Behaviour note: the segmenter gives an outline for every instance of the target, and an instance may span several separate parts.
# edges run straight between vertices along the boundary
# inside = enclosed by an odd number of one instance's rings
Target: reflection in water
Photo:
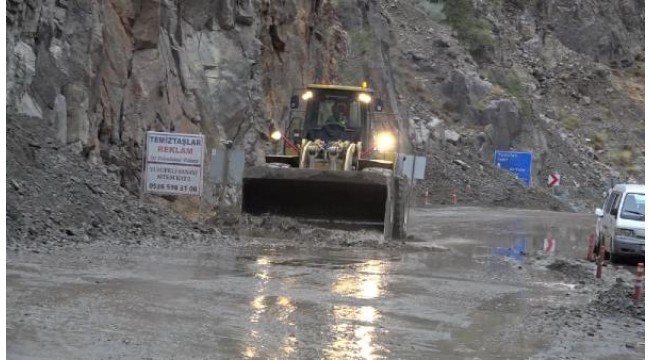
[[[377,298],[383,294],[383,282],[384,265],[381,261],[375,260],[370,260],[361,265],[354,274],[342,274],[338,276],[333,286],[333,293],[341,295],[365,299]]]
[[[286,297],[278,297],[275,303],[276,307],[275,316],[276,320],[286,323],[289,325],[293,325],[294,323],[288,322],[290,314],[296,310],[296,306],[291,302],[290,298]]]
[[[259,265],[269,265],[270,263],[270,259],[267,257],[261,257],[257,259],[256,262]]]
[[[379,316],[375,308],[371,306],[354,307],[352,306],[335,306],[333,311],[335,324],[331,326],[334,339],[325,352],[330,358],[349,358],[372,359],[379,358],[375,353],[380,348],[376,343],[376,337],[377,329],[373,324]]]
[[[289,356],[296,352],[297,344],[298,342],[295,336],[291,335],[290,335],[286,337],[285,337],[282,344],[281,348],[282,354],[283,352],[284,357]]]
[[[261,338],[257,327],[262,328],[262,332],[265,338],[271,337],[276,334],[269,334],[268,329],[274,326],[263,326],[259,323],[267,323],[280,322],[284,327],[295,326],[289,319],[291,314],[296,310],[296,306],[289,297],[281,296],[271,296],[267,294],[268,284],[271,279],[270,274],[271,260],[266,257],[259,257],[256,262],[256,271],[255,276],[259,281],[257,287],[256,294],[250,302],[251,314],[249,318],[250,328],[246,342],[241,354],[245,358],[261,358],[278,359],[288,357],[295,353],[297,345],[297,339],[291,333],[278,342],[270,341]],[[273,352],[275,346],[277,346]]]
[[[371,323],[374,321],[377,316],[377,312],[376,312],[375,308],[374,308],[370,306],[362,306],[360,310],[359,320],[366,322]]]
[[[268,359],[301,358],[303,354],[299,351],[299,342],[295,335],[300,332],[298,326],[291,320],[298,307],[290,296],[277,296],[278,281],[282,281],[281,287],[286,286],[285,281],[295,281],[290,279],[281,280],[276,277],[273,267],[276,263],[267,257],[259,257],[253,264],[257,287],[248,304],[249,310],[248,332],[245,337],[241,351],[241,358],[264,358]],[[378,327],[377,322],[380,316],[376,308],[367,304],[360,306],[337,304],[333,308],[332,324],[329,331],[331,337],[318,357],[332,358],[337,359],[342,358],[377,359],[387,350],[377,344]],[[385,264],[377,260],[369,260],[351,269],[346,269],[338,273],[331,287],[331,293],[345,297],[351,297],[365,301],[383,296],[385,292]]]
[[[261,314],[265,311],[266,307],[264,303],[264,296],[262,295],[257,295],[251,302],[251,307],[253,310],[253,312],[250,318],[250,322],[252,323],[256,323],[259,321],[260,315]]]
[[[375,359],[380,357],[377,352],[383,350],[376,342],[377,330],[375,324],[380,315],[374,306],[358,306],[338,305],[333,308],[334,324],[330,327],[333,339],[324,352],[328,358],[346,358]],[[356,269],[354,273],[339,274],[332,287],[332,292],[339,295],[348,296],[363,299],[373,299],[384,295],[384,283],[385,265],[380,261],[372,260],[366,262]]]
[[[257,355],[256,350],[255,348],[250,346],[246,346],[242,354],[244,357],[245,358],[255,358]]]

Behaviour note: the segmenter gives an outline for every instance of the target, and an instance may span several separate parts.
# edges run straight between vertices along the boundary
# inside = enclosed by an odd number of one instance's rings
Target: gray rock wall
[[[260,162],[265,143],[260,141],[260,133],[266,131],[269,121],[280,122],[288,116],[288,100],[292,91],[315,80],[337,81],[338,62],[348,54],[347,34],[337,15],[337,3],[329,1],[318,1],[186,0],[182,1],[160,0],[12,0],[7,15],[7,84],[8,112],[41,117],[53,125],[59,139],[65,143],[79,143],[91,160],[121,165],[129,175],[126,184],[135,183],[144,133],[150,130],[206,133],[209,147],[218,146],[225,138],[248,149],[248,163]],[[343,5],[360,13],[359,7],[351,3]]]
[[[539,7],[540,15],[548,21],[548,30],[552,31],[565,46],[577,52],[587,55],[595,61],[614,66],[628,66],[633,63],[637,54],[643,53],[644,35],[644,2],[639,0],[601,1],[595,0],[581,1],[577,2],[572,0],[555,0],[542,2]]]

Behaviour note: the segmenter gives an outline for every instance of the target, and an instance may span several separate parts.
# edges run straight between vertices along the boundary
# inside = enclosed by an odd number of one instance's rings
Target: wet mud
[[[356,232],[345,233],[328,244],[325,234],[318,242],[292,246],[288,240],[255,234],[256,226],[232,245],[173,248],[94,246],[61,249],[50,253],[10,252],[7,259],[7,353],[9,358],[126,358],[303,359],[307,358],[386,359],[400,358],[479,359],[643,359],[644,308],[631,303],[632,275],[624,266],[607,266],[602,280],[593,279],[594,264],[582,259],[593,220],[590,216],[537,211],[467,208],[413,209],[408,230],[411,237],[398,246],[369,242],[370,246],[341,246],[341,239],[355,236]],[[546,253],[544,240],[551,236],[557,241],[555,251]],[[294,234],[309,233],[291,227],[286,230]],[[312,229],[330,235],[332,230]]]

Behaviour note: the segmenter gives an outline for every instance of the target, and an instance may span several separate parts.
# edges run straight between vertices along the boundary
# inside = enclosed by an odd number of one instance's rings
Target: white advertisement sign
[[[147,163],[146,176],[145,182],[146,191],[151,193],[185,195],[201,195],[201,178],[202,172],[200,167],[196,166],[189,166],[174,164]]]
[[[204,135],[168,133],[160,132],[147,132],[146,161],[144,179],[144,192],[171,195],[201,195],[202,185],[204,142]]]
[[[202,166],[203,162],[204,135],[183,134],[156,132],[147,132],[147,162],[172,163],[186,165],[198,165]]]

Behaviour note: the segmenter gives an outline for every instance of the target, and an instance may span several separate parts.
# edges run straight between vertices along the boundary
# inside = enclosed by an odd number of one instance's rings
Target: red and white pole
[[[602,277],[602,268],[604,260],[605,254],[605,245],[603,241],[600,245],[599,254],[597,263],[596,278],[599,279]]]
[[[457,204],[457,196],[455,188],[452,193],[452,204],[455,205]]]
[[[588,247],[587,260],[589,261],[593,261],[594,259],[595,238],[595,233],[591,233],[588,240]]]
[[[644,276],[644,263],[638,263],[637,268],[636,278],[635,281],[633,299],[634,303],[639,303],[641,300],[643,291],[642,286],[643,288]]]

